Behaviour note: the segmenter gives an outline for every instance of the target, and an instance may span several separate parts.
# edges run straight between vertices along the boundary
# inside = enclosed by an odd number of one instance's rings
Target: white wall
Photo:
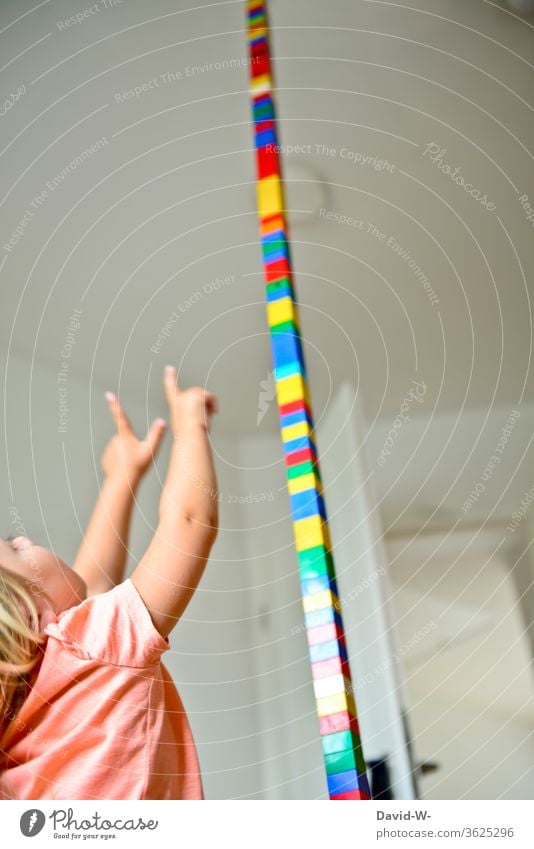
[[[495,549],[501,533],[480,531],[476,540],[470,541],[468,533],[459,531],[455,535],[439,534],[412,540],[406,539],[391,541],[388,546],[395,588],[393,597],[410,701],[410,715],[415,753],[418,760],[438,763],[439,770],[420,779],[423,798],[471,798],[476,799],[531,798],[534,791],[534,685],[531,656],[512,575],[513,564]]]
[[[450,702],[441,701],[437,698],[428,697],[414,702],[411,712],[412,721],[417,728],[417,751],[425,759],[439,763],[440,770],[419,779],[423,799],[532,799],[534,762],[534,742],[531,724],[487,714],[483,716],[477,711],[461,705],[451,706]]]

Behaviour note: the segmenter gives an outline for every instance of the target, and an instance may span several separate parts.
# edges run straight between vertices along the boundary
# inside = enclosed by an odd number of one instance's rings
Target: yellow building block
[[[252,41],[258,38],[267,34],[267,30],[265,24],[261,24],[256,27],[250,28],[248,34],[249,40]]]
[[[294,521],[293,526],[296,548],[298,552],[303,551],[316,546],[324,545],[327,549],[331,549],[328,527],[320,515],[316,515]]]
[[[319,492],[322,492],[322,486],[317,476],[313,473],[302,475],[296,478],[288,478],[288,491],[290,495],[314,488]]]
[[[272,89],[272,81],[270,75],[266,74],[252,78],[250,81],[250,87],[255,97],[256,96],[261,93],[268,92]]]
[[[282,186],[280,178],[276,175],[272,175],[258,181],[257,188],[257,200],[258,210],[260,217],[270,216],[283,211],[283,201]]]
[[[306,420],[295,424],[284,427],[281,430],[281,434],[283,442],[287,442],[304,436],[311,435],[311,429],[309,424]]]
[[[302,551],[317,546],[324,545],[324,540],[322,527],[323,521],[321,515],[317,515],[294,521],[293,528],[297,551]]]
[[[291,403],[294,401],[304,399],[309,405],[309,394],[303,376],[299,374],[295,374],[283,379],[276,381],[276,387],[277,399],[279,406]]]
[[[302,598],[304,612],[307,613],[327,607],[332,607],[336,610],[339,610],[340,606],[340,602],[336,595],[329,590],[325,590]]]
[[[318,716],[320,717],[347,711],[352,715],[356,717],[356,708],[353,696],[345,692],[317,699],[316,702]]]
[[[272,327],[283,322],[293,320],[298,326],[298,321],[299,317],[295,302],[288,296],[271,302],[267,302],[266,306],[267,312],[267,319],[269,327]]]

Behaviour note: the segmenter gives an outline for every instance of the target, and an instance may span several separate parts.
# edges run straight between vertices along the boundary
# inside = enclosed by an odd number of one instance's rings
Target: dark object
[[[419,765],[419,769],[422,776],[438,771],[441,768],[439,763],[427,761],[423,762]]]
[[[368,761],[368,769],[370,773],[371,795],[373,800],[391,800],[394,798],[391,790],[389,770],[386,759],[381,759]]]

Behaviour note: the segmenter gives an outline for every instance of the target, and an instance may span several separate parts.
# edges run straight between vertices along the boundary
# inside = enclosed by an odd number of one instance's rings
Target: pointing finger
[[[168,403],[170,404],[179,390],[177,379],[177,371],[175,367],[167,364],[164,371],[164,387]]]
[[[145,441],[149,444],[152,456],[155,456],[161,443],[166,430],[167,424],[165,420],[161,419],[156,419],[152,424],[147,434]]]
[[[126,431],[133,432],[130,422],[127,415],[115,394],[111,392],[106,392],[105,395],[112,417],[119,433]]]

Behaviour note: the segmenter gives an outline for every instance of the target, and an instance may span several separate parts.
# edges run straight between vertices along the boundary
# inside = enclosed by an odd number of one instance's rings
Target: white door
[[[365,430],[353,387],[345,382],[330,403],[324,416],[316,423],[319,458],[331,533],[348,650],[357,703],[363,749],[367,760],[387,758],[394,799],[416,799],[416,789],[407,736],[407,707],[403,692],[401,658],[397,649],[390,608],[390,584],[388,567],[372,473],[368,471],[365,460]]]

